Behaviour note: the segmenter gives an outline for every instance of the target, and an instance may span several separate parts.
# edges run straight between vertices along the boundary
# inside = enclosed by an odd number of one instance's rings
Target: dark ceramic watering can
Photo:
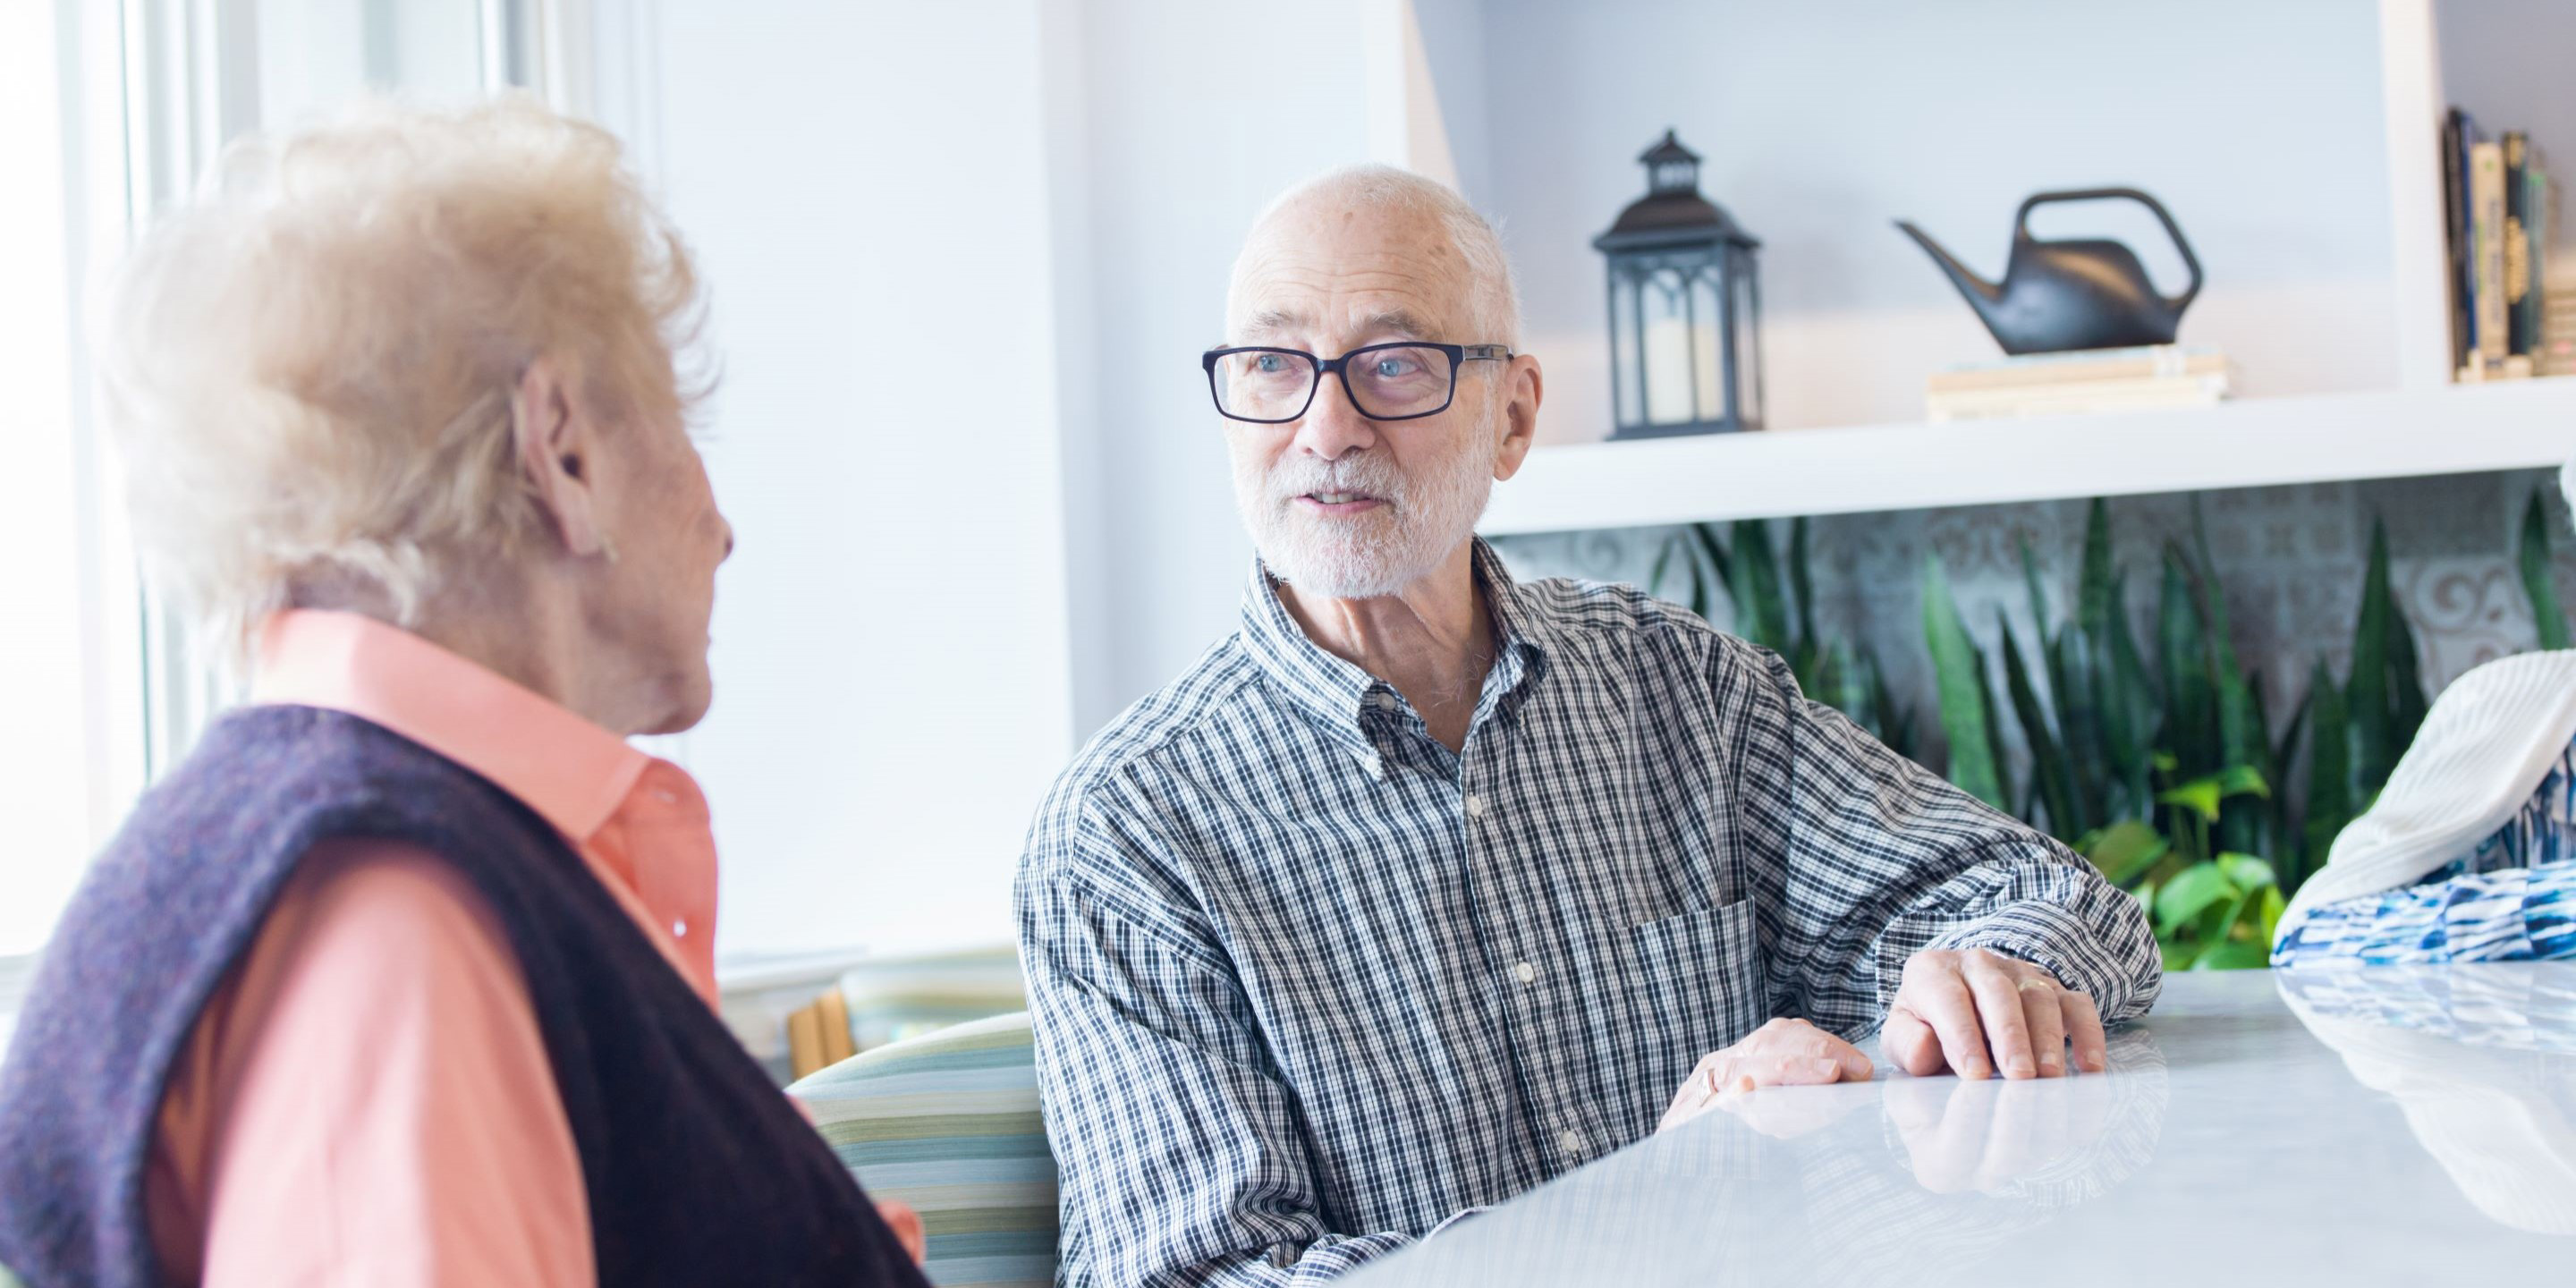
[[[2038,193],[2026,199],[2019,208],[2006,272],[2000,284],[1980,278],[1910,222],[1899,220],[1896,225],[1926,250],[1967,299],[2007,354],[2173,344],[2181,315],[2203,285],[2202,270],[2187,240],[2161,204],[2144,192],[2129,187]],[[2039,204],[2123,197],[2143,204],[2155,215],[2172,238],[2190,274],[2190,285],[2174,297],[2159,297],[2136,255],[2123,243],[2105,239],[2038,240],[2027,227],[2028,214]]]

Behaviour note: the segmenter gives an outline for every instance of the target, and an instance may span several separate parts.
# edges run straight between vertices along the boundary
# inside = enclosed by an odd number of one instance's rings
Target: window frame
[[[256,0],[119,0],[113,5],[51,0],[60,90],[67,271],[71,400],[84,651],[99,662],[88,684],[90,846],[84,862],[109,841],[142,790],[183,759],[211,718],[240,697],[207,662],[182,618],[143,586],[125,513],[122,475],[96,424],[88,335],[94,285],[142,227],[192,188],[227,140],[260,126]],[[529,87],[561,110],[584,111],[594,83],[592,0],[454,0],[474,7],[481,34],[480,79],[487,90]],[[5,1047],[44,947],[0,955],[0,1051]]]

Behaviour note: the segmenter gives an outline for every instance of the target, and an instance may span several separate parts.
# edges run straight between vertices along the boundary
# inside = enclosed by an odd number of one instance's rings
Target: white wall
[[[1705,186],[1763,237],[1775,424],[1911,419],[1927,368],[1992,353],[1991,340],[1890,220],[1913,216],[1978,266],[1997,267],[2014,204],[2036,188],[2133,182],[2169,201],[2213,278],[2183,337],[2229,349],[2255,394],[2385,384],[2394,352],[2374,7],[2342,0],[2196,1],[2095,10],[2024,0],[1917,5],[1413,0],[1421,57],[1387,58],[1405,0],[1321,0],[1294,8],[1181,0],[1009,0],[942,6],[660,0],[646,54],[659,95],[625,93],[629,116],[715,286],[715,338],[728,363],[709,456],[743,548],[719,585],[716,713],[684,746],[718,809],[729,949],[948,943],[1007,934],[1007,882],[1030,810],[1077,740],[1184,667],[1233,624],[1249,551],[1233,512],[1220,421],[1208,406],[1195,355],[1217,337],[1226,272],[1243,229],[1275,192],[1330,165],[1388,156],[1387,96],[1427,65],[1462,186],[1505,226],[1551,385],[1544,437],[1595,438],[1606,423],[1597,232],[1642,185],[1631,157],[1669,123],[1710,157]],[[2178,271],[2140,222],[2103,214],[2169,282]],[[998,370],[960,336],[1027,356]]]
[[[956,5],[854,5],[786,0],[663,0],[648,49],[661,85],[643,154],[657,158],[671,213],[696,248],[713,296],[711,337],[725,374],[705,431],[709,468],[740,545],[719,580],[714,652],[717,704],[682,752],[710,795],[725,866],[721,947],[727,954],[853,944],[894,949],[1007,939],[1008,884],[1031,808],[1072,747],[1049,221],[1037,0]]]
[[[1008,882],[1031,811],[1079,738],[1179,670],[1232,625],[1250,550],[1233,512],[1220,420],[1209,406],[1196,355],[1217,338],[1226,273],[1243,229],[1277,191],[1325,167],[1368,158],[1388,92],[1361,39],[1390,32],[1391,0],[1334,0],[1297,10],[1165,0],[1033,0],[954,6],[842,5],[771,0],[667,0],[601,15],[600,112],[660,182],[709,279],[724,382],[710,410],[709,463],[741,548],[718,582],[715,711],[674,749],[708,788],[726,866],[722,947],[729,954],[854,944],[902,948],[1005,938]]]
[[[1243,231],[1274,195],[1313,172],[1370,158],[1371,83],[1361,41],[1372,0],[1319,0],[1292,8],[1166,0],[1099,0],[1063,8],[1079,13],[1082,192],[1063,194],[1077,205],[1092,303],[1067,325],[1084,331],[1097,367],[1066,456],[1078,629],[1076,721],[1086,733],[1183,669],[1234,623],[1251,553],[1234,512],[1221,421],[1210,405],[1197,356],[1219,338],[1226,277]]]
[[[2031,191],[2124,184],[2157,194],[2188,233],[2211,280],[2184,320],[2182,341],[2223,347],[2239,362],[2242,392],[2259,395],[2380,387],[2394,381],[2389,215],[2375,5],[2351,0],[2164,0],[2151,4],[2071,5],[2044,0],[1849,0],[1828,4],[1624,0],[1575,6],[1537,0],[1433,0],[1422,11],[1436,67],[1445,47],[1482,46],[1480,77],[1444,77],[1442,93],[1471,198],[1503,221],[1523,278],[1532,342],[1552,376],[1545,439],[1596,439],[1608,431],[1602,266],[1589,242],[1644,185],[1633,157],[1670,125],[1705,158],[1702,188],[1760,236],[1773,425],[1783,427],[1918,420],[1925,371],[1997,355],[1994,343],[1926,257],[1890,225],[1910,217],[1981,272],[1999,275],[2016,204]],[[2184,275],[2149,218],[2104,206],[2034,220],[2043,236],[2100,228],[2131,243],[2168,287]],[[1475,139],[1453,124],[1483,114]]]

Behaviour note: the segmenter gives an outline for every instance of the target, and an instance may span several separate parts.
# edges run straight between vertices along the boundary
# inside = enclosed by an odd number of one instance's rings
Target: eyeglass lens
[[[1452,394],[1453,366],[1445,350],[1401,345],[1352,353],[1342,369],[1348,393],[1358,411],[1373,418],[1392,419],[1424,414],[1439,409]],[[1212,374],[1219,407],[1228,415],[1267,422],[1294,419],[1303,414],[1318,385],[1318,364],[1305,354],[1273,351],[1252,351],[1221,355]]]

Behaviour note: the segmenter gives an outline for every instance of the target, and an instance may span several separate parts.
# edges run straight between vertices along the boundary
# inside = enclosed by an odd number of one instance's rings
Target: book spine
[[[2473,300],[2478,351],[2489,364],[2500,363],[2509,354],[2503,282],[2504,183],[2502,147],[2496,142],[2479,142],[2471,148],[2471,187],[2475,283]]]
[[[2546,296],[2546,248],[2550,227],[2550,196],[2546,177],[2535,156],[2529,158],[2524,181],[2525,209],[2524,241],[2527,263],[2525,296],[2523,302],[2523,326],[2536,366],[2542,354],[2544,331],[2542,322]]]
[[[2441,144],[2445,207],[2445,224],[2453,369],[2463,367],[2475,343],[2471,297],[2466,157],[2468,117],[2456,107],[2448,112],[2441,131]]]
[[[2502,261],[2502,293],[2506,315],[2508,355],[2528,358],[2534,350],[2536,330],[2530,308],[2532,293],[2529,229],[2532,219],[2528,202],[2528,137],[2523,131],[2509,131],[2503,135],[2501,144],[2504,172],[2504,207]]]

